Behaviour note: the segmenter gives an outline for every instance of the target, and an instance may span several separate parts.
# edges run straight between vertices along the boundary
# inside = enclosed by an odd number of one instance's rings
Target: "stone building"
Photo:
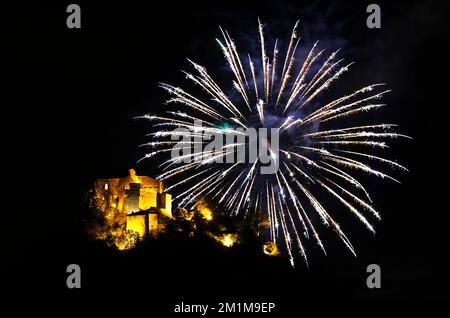
[[[126,229],[138,232],[141,237],[148,235],[155,235],[161,230],[165,228],[166,220],[172,218],[171,195],[164,192],[164,185],[162,181],[143,176],[137,176],[134,170],[130,168],[128,177],[120,178],[98,179],[95,184],[96,195],[101,193],[108,205],[112,207],[118,213],[123,213],[126,218]]]

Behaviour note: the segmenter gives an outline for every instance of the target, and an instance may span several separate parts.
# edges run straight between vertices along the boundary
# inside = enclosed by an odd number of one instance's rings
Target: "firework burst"
[[[198,97],[179,87],[161,83],[160,87],[169,93],[168,107],[173,104],[183,107],[185,111],[169,110],[163,116],[145,115],[140,117],[152,121],[159,130],[150,134],[152,141],[144,145],[155,148],[141,159],[167,154],[183,143],[201,150],[194,153],[164,160],[161,165],[162,173],[158,178],[166,181],[169,190],[175,189],[174,203],[179,207],[194,207],[199,197],[208,197],[230,213],[251,213],[258,210],[266,212],[270,221],[269,238],[288,254],[293,265],[296,252],[307,262],[304,240],[312,238],[326,254],[324,245],[319,236],[317,227],[322,225],[333,229],[348,249],[356,255],[351,242],[325,206],[323,198],[327,195],[355,216],[371,232],[376,233],[370,219],[380,219],[367,190],[357,178],[362,173],[398,182],[395,178],[373,167],[373,163],[404,171],[408,170],[394,161],[373,154],[376,150],[387,148],[386,140],[405,136],[394,132],[396,125],[372,122],[366,115],[383,107],[379,100],[390,90],[384,89],[384,84],[371,84],[324,103],[330,88],[352,65],[337,57],[339,50],[329,53],[318,49],[318,42],[306,50],[303,59],[298,58],[300,38],[297,34],[298,22],[294,25],[284,56],[280,56],[280,43],[277,38],[268,53],[263,25],[258,20],[258,34],[260,49],[256,56],[240,56],[235,43],[226,30],[220,29],[223,37],[217,40],[232,74],[226,92],[202,65],[188,59],[194,72],[183,72],[188,80],[203,91]],[[226,137],[234,137],[237,133],[234,127],[277,128],[279,132],[279,153],[268,149],[274,160],[278,160],[279,169],[273,174],[261,174],[257,168],[263,164],[258,156],[253,162],[216,163],[215,159],[235,154],[238,143],[228,145],[217,151],[203,149],[211,133],[219,133]],[[192,123],[200,119],[204,126],[200,129]],[[177,141],[182,137],[191,137],[190,141]],[[183,127],[186,131],[170,130]]]

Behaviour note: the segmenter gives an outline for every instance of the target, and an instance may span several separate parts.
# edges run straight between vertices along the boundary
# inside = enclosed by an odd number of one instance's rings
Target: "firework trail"
[[[410,138],[393,131],[397,125],[368,122],[367,114],[385,106],[378,102],[389,90],[383,89],[384,84],[371,84],[324,104],[328,89],[346,72],[353,63],[344,63],[344,59],[337,59],[338,50],[327,54],[325,50],[318,50],[318,42],[306,51],[306,57],[300,61],[298,57],[300,38],[297,33],[298,21],[294,27],[283,59],[278,38],[271,47],[273,51],[267,52],[263,24],[258,20],[259,53],[241,58],[235,43],[227,31],[221,28],[222,40],[217,40],[232,74],[226,93],[205,68],[192,60],[188,60],[194,72],[183,72],[188,80],[203,91],[198,98],[179,87],[161,83],[160,87],[171,94],[167,104],[182,105],[186,112],[168,110],[164,116],[145,115],[140,117],[152,121],[159,131],[150,134],[152,141],[144,145],[155,149],[144,156],[141,160],[160,154],[167,154],[185,144],[199,150],[192,153],[165,160],[160,166],[163,172],[158,177],[170,184],[169,189],[179,188],[179,193],[173,200],[178,207],[194,207],[198,197],[209,197],[232,214],[261,210],[267,213],[270,223],[270,239],[284,248],[293,264],[296,252],[307,262],[303,240],[313,239],[325,254],[325,247],[319,236],[318,226],[330,227],[352,253],[356,255],[352,244],[323,202],[323,197],[327,195],[353,215],[370,231],[376,233],[369,217],[380,219],[380,214],[373,206],[368,192],[357,178],[362,173],[398,182],[396,179],[372,166],[376,164],[407,171],[407,169],[394,161],[371,154],[388,147],[386,140],[394,138]],[[274,160],[279,160],[279,171],[270,175],[261,174],[257,168],[262,165],[259,157],[252,162],[216,163],[215,160],[237,153],[238,142],[225,146],[217,152],[201,148],[208,143],[209,133],[220,133],[226,138],[240,134],[234,127],[279,128],[279,154],[269,151]],[[194,125],[194,120],[202,120],[203,128]],[[189,137],[191,141],[179,141],[179,137]],[[173,128],[185,128],[185,131],[174,131]]]

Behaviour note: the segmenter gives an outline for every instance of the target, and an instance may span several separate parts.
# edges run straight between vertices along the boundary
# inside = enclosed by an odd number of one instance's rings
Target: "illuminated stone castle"
[[[164,185],[162,181],[157,180],[144,176],[137,176],[134,170],[131,169],[128,176],[124,178],[100,179],[96,181],[95,188],[96,194],[101,193],[107,205],[114,208],[114,213],[119,213],[126,216],[126,230],[136,231],[142,237],[149,235],[155,235],[161,230],[165,228],[166,221],[172,217],[171,195],[164,192]]]

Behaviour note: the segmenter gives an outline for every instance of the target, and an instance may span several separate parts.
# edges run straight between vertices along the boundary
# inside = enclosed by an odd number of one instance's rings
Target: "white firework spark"
[[[174,200],[178,207],[194,206],[197,198],[206,195],[233,214],[251,210],[267,212],[270,223],[269,235],[272,241],[284,247],[293,265],[296,250],[307,263],[304,240],[313,238],[325,254],[325,247],[319,236],[314,219],[319,218],[324,226],[331,227],[349,250],[356,255],[353,247],[345,233],[314,193],[319,190],[322,197],[326,194],[356,217],[370,231],[375,233],[375,229],[366,215],[368,213],[380,220],[380,214],[373,206],[368,192],[352,173],[356,171],[398,182],[395,178],[370,166],[374,162],[404,171],[408,170],[394,161],[371,154],[376,148],[388,148],[387,139],[409,137],[392,131],[397,125],[363,122],[354,126],[348,124],[348,118],[356,119],[363,113],[376,111],[385,105],[376,102],[390,91],[386,90],[374,93],[385,84],[372,84],[324,104],[319,98],[326,97],[326,91],[346,72],[353,63],[343,63],[344,59],[337,59],[338,50],[319,60],[326,55],[325,50],[318,51],[318,42],[311,47],[301,62],[298,57],[300,38],[297,33],[298,21],[294,26],[284,57],[280,56],[280,41],[275,40],[271,54],[267,52],[263,24],[258,20],[259,54],[247,54],[241,59],[235,43],[227,31],[220,28],[224,40],[217,40],[233,76],[228,86],[235,89],[227,94],[204,67],[190,60],[194,73],[184,72],[186,78],[206,93],[204,97],[197,97],[178,87],[163,83],[159,85],[172,96],[166,103],[182,106],[186,111],[168,111],[165,116],[144,115],[140,117],[155,122],[154,127],[169,128],[188,128],[185,132],[165,130],[150,134],[152,141],[144,145],[158,149],[145,155],[143,159],[170,152],[179,142],[159,139],[184,136],[191,137],[192,142],[186,142],[193,147],[200,146],[200,151],[163,161],[161,165],[163,171],[159,178],[170,184],[169,189],[181,189]],[[269,147],[270,156],[279,161],[279,169],[274,175],[262,175],[257,168],[261,165],[259,157],[253,162],[215,163],[215,159],[235,154],[237,144],[227,145],[218,151],[202,150],[212,132],[234,137],[239,133],[231,128],[235,127],[278,128],[280,133],[280,151],[277,157]],[[192,123],[200,119],[204,125],[201,129]]]

